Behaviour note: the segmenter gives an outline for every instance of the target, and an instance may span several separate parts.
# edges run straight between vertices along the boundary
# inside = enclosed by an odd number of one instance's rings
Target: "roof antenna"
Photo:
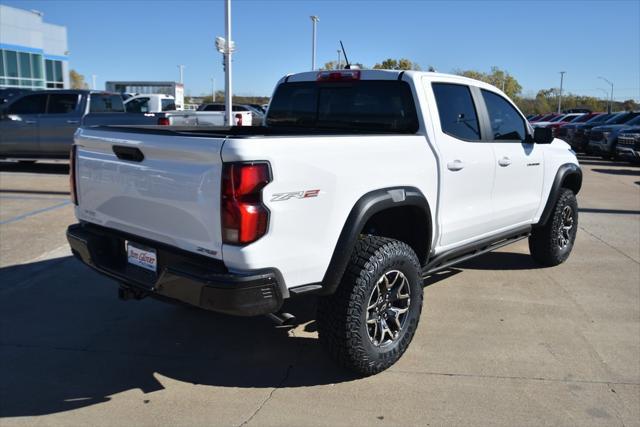
[[[345,69],[350,69],[351,67],[351,65],[349,61],[348,60],[347,55],[345,49],[341,40],[340,39],[340,44],[342,49],[343,55],[344,55],[346,64]]]

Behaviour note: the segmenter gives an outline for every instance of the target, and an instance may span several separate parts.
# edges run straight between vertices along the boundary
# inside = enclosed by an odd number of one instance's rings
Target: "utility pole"
[[[599,76],[598,78],[608,83],[611,87],[610,94],[610,98],[608,112],[610,113],[612,112],[613,104],[613,88],[614,86],[612,82],[607,79],[603,77]]]
[[[312,34],[312,70],[316,70],[316,30],[317,22],[319,22],[319,17],[314,15],[315,16],[310,16],[310,17],[312,21],[312,29],[313,27]]]
[[[215,78],[212,77],[211,79],[212,83],[212,102],[215,102]]]
[[[232,42],[231,33],[231,0],[225,0],[225,27],[226,47],[224,55],[225,55],[225,126],[233,126],[234,123],[232,119],[232,51],[231,46]]]
[[[561,78],[559,94],[558,103],[558,108],[557,113],[561,113],[562,98],[563,84],[563,78],[566,71],[562,71],[558,73],[562,74],[561,75]]]
[[[183,80],[184,72],[185,65],[179,64],[181,65],[178,65],[180,76],[180,83],[183,84],[184,84],[184,78]]]
[[[340,69],[341,61],[341,51],[339,48],[337,51],[338,56],[338,60],[336,65],[336,69]]]
[[[96,77],[98,77],[94,74],[92,74],[92,89],[94,90],[98,89],[96,87]]]

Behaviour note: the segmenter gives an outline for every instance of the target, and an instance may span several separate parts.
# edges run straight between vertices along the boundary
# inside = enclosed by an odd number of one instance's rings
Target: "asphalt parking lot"
[[[352,426],[463,425],[640,425],[640,167],[583,157],[584,183],[580,196],[580,225],[575,250],[567,263],[555,268],[539,268],[531,262],[525,241],[471,261],[425,281],[425,304],[419,330],[406,355],[388,371],[363,380],[333,366],[317,343],[312,297],[291,309],[301,323],[291,330],[275,328],[267,318],[234,318],[150,300],[123,303],[116,298],[117,284],[89,270],[70,256],[63,231],[74,221],[67,189],[66,163],[0,164],[0,424],[8,425],[348,425]]]

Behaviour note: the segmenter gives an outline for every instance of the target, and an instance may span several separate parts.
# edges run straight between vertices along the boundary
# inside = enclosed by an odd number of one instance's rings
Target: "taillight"
[[[157,124],[160,125],[170,125],[170,121],[169,118],[165,117],[160,117]]]
[[[322,71],[317,74],[317,81],[321,82],[326,81],[347,81],[360,80],[361,75],[360,70],[342,70],[338,71]]]
[[[242,126],[243,124],[243,118],[242,114],[239,113],[235,115],[236,122],[236,126]]]
[[[69,177],[70,193],[71,201],[76,205],[78,205],[77,189],[76,184],[76,157],[77,147],[76,145],[72,145],[70,153],[69,172]]]
[[[262,190],[271,180],[271,175],[268,163],[259,162],[255,163],[227,163],[223,165],[222,176],[221,206],[222,236],[223,242],[229,244],[246,244],[256,241],[266,233],[269,220],[269,212],[262,202]]]

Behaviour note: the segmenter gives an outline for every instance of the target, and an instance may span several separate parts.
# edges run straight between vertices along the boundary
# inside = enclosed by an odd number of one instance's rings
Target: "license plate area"
[[[155,274],[157,271],[157,253],[155,249],[136,243],[129,241],[125,241],[125,243],[127,254],[127,262],[131,265],[144,269]]]

